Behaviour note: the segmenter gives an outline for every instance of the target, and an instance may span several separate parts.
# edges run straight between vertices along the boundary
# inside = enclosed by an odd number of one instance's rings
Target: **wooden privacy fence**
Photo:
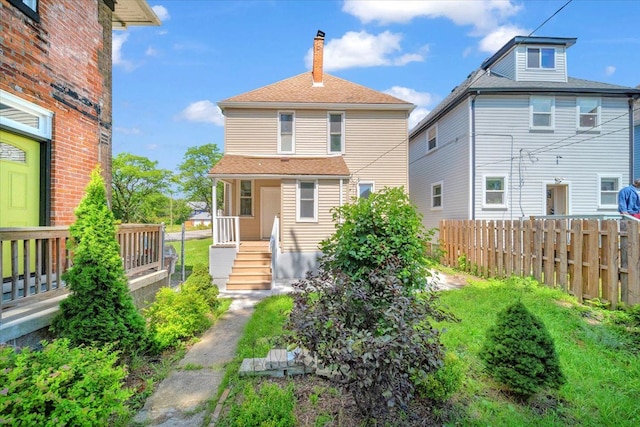
[[[454,220],[440,220],[440,248],[444,252],[441,260],[444,265],[455,267],[485,277],[533,276],[537,281],[551,287],[562,289],[576,296],[578,300],[599,298],[614,308],[621,302],[631,305],[640,303],[640,222],[631,220],[565,219],[541,219],[506,221]]]
[[[35,227],[33,228],[0,228],[0,277],[2,281],[2,291],[0,295],[0,310],[11,307],[28,298],[45,294],[43,298],[52,297],[63,291],[65,286],[60,277],[71,265],[68,246],[69,234],[69,227]],[[128,277],[146,271],[163,269],[163,225],[125,224],[118,227],[117,236],[120,247],[120,253],[126,273]]]

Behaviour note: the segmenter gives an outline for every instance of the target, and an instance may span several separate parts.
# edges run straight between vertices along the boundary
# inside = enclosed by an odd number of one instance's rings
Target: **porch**
[[[2,294],[0,300],[0,342],[8,342],[48,326],[59,309],[59,302],[68,296],[68,289],[61,278],[64,272],[71,267],[69,244],[69,227],[5,228],[0,228],[0,276],[2,280]],[[164,230],[162,225],[132,224],[119,225],[117,236],[120,246],[120,254],[134,301],[139,308],[144,306],[146,302],[151,301],[159,287],[168,285],[171,266],[165,263],[164,250]]]

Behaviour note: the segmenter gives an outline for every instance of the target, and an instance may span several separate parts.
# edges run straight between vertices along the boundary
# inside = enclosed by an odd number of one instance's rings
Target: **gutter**
[[[471,220],[475,220],[476,214],[475,215],[476,205],[476,191],[475,187],[476,181],[476,129],[475,106],[475,102],[477,97],[480,93],[479,89],[474,96],[472,94],[471,103],[471,178]]]

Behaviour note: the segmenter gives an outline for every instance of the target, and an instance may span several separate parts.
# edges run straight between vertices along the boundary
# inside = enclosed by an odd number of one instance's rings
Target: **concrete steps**
[[[226,287],[227,290],[266,290],[271,289],[272,276],[271,269],[271,254],[268,247],[268,242],[242,242],[233,265]]]

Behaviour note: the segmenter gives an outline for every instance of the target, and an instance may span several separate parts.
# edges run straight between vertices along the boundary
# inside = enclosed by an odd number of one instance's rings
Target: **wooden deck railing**
[[[2,278],[2,291],[0,301],[0,309],[9,308],[27,299],[46,293],[63,292],[65,286],[60,277],[71,265],[68,246],[69,227],[35,227],[33,228],[0,228],[0,278]],[[162,270],[163,266],[163,225],[125,224],[119,226],[117,237],[120,247],[120,253],[126,273],[129,277],[144,271]]]
[[[640,222],[629,220],[567,219],[536,219],[534,220],[498,221],[444,220],[440,222],[440,248],[445,252],[440,262],[486,277],[532,276],[538,281],[548,286],[562,289],[574,295],[580,300],[598,298],[609,303],[613,309],[620,302],[631,305],[640,303]]]

